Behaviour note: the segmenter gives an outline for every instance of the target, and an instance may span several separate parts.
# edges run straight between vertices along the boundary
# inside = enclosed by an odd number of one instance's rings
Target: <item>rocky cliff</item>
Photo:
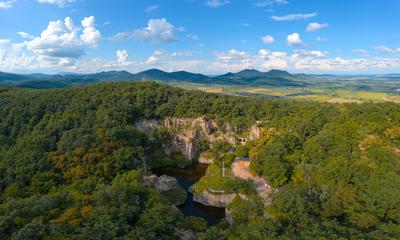
[[[153,128],[160,127],[165,127],[171,134],[171,142],[166,145],[165,152],[169,155],[178,152],[183,154],[188,160],[194,160],[199,154],[200,146],[202,141],[212,143],[218,140],[223,140],[235,145],[238,141],[235,135],[235,131],[233,131],[229,125],[217,122],[218,121],[206,119],[201,117],[199,118],[167,118],[162,121],[148,120],[141,121],[136,123],[134,127],[147,131]]]
[[[234,145],[242,144],[249,140],[254,140],[258,139],[262,128],[258,126],[259,122],[255,124],[249,129],[240,129],[233,128],[228,124],[204,118],[203,116],[198,118],[167,118],[161,121],[153,120],[145,120],[135,123],[135,127],[144,131],[159,127],[165,127],[171,134],[171,139],[170,143],[166,144],[165,153],[169,155],[173,153],[182,153],[187,159],[192,161],[198,157],[200,153],[201,144],[205,142],[212,143],[219,140],[226,141]],[[238,137],[238,131],[248,131],[248,137]]]

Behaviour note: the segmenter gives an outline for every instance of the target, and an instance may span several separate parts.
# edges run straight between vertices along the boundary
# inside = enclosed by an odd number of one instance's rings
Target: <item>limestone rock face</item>
[[[208,191],[204,191],[204,192],[197,194],[193,195],[193,201],[198,202],[202,204],[207,206],[222,207],[227,207],[234,199],[237,195],[236,193],[226,194],[215,194],[211,193]]]
[[[228,125],[223,125],[213,120],[209,120],[201,117],[199,118],[167,118],[162,121],[150,120],[145,120],[135,123],[135,127],[136,127],[144,131],[148,131],[154,128],[162,126],[169,130],[172,136],[170,143],[166,144],[165,151],[168,155],[179,152],[183,154],[188,160],[193,160],[199,155],[199,142],[202,140],[206,140],[212,143],[218,140],[222,140],[230,142],[232,144],[236,144],[236,138],[234,137],[234,133]]]
[[[171,133],[171,140],[165,147],[165,153],[169,155],[173,153],[181,153],[189,160],[193,160],[198,156],[200,148],[200,143],[203,139],[211,143],[211,144],[219,140],[226,141],[235,146],[240,140],[234,134],[246,129],[234,129],[228,124],[223,123],[201,117],[198,118],[167,118],[161,121],[153,120],[145,120],[135,123],[135,127],[147,131],[151,130],[151,129],[163,126]],[[249,139],[254,140],[259,139],[261,128],[256,124],[251,127]]]
[[[159,126],[160,124],[160,122],[156,120],[142,120],[144,121],[139,121],[135,123],[135,127],[144,131],[148,131]]]
[[[255,124],[256,125],[252,125],[250,130],[249,139],[249,140],[253,141],[259,139],[260,137],[261,128]]]

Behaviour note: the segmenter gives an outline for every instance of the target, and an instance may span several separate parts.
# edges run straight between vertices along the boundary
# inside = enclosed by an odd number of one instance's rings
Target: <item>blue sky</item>
[[[94,72],[112,70],[125,70],[136,72],[151,68],[158,68],[168,71],[184,70],[210,74],[239,71],[245,68],[253,68],[265,71],[272,69],[283,69],[293,72],[320,73],[379,73],[400,72],[400,1],[396,0],[245,0],[166,0],[140,1],[116,0],[112,1],[78,0],[0,0],[0,71],[19,72]]]

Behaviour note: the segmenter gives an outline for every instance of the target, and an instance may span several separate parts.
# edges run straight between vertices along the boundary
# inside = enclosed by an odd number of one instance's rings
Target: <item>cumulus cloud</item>
[[[62,7],[64,6],[68,3],[71,3],[76,1],[74,0],[37,0],[37,2],[42,3],[50,4],[60,6],[58,7]]]
[[[287,42],[289,46],[298,45],[302,44],[302,41],[299,34],[297,33],[293,33],[287,36]]]
[[[176,27],[172,24],[168,22],[166,18],[162,18],[160,19],[150,19],[146,28],[142,29],[135,30],[133,33],[133,37],[139,40],[151,42],[164,43],[172,42],[176,42],[179,38],[175,35],[177,31],[181,31],[182,29]]]
[[[307,32],[311,32],[320,30],[320,29],[328,27],[328,24],[324,23],[311,22],[313,23],[309,23],[306,29]]]
[[[262,60],[258,63],[261,69],[265,70],[267,69],[278,68],[282,69],[288,67],[287,54],[286,52],[277,52],[271,51],[264,49],[260,49],[258,53],[258,57]]]
[[[133,30],[135,31],[120,32],[108,38],[109,40],[114,41],[126,41],[132,39],[148,42],[161,43],[169,43],[176,42],[180,39],[176,36],[177,32],[184,31],[184,28],[175,26],[169,22],[164,18],[160,19],[151,19],[149,20],[146,28]],[[197,38],[197,35],[187,35],[190,37]]]
[[[101,39],[101,35],[99,31],[95,28],[95,20],[94,16],[89,16],[91,17],[85,17],[81,22],[83,28],[83,32],[81,36],[81,40],[82,40],[84,44],[90,45],[94,47],[98,46],[97,45],[97,42]],[[69,27],[73,27],[73,24],[72,26]],[[72,20],[71,23],[72,25]]]
[[[266,35],[261,38],[264,43],[266,44],[270,44],[275,42],[275,39],[270,35]]]
[[[144,63],[152,65],[159,63],[160,63],[161,57],[163,56],[164,52],[163,50],[156,50],[152,55],[148,57],[147,61]]]
[[[17,2],[15,1],[17,0],[12,0],[10,1],[0,1],[0,9],[5,9],[12,8],[13,3]]]
[[[327,52],[318,50],[313,50],[309,51],[303,50],[294,50],[292,54],[285,52],[276,52],[265,49],[260,49],[257,54],[253,54],[237,50],[231,50],[222,54],[220,53],[216,54],[216,60],[206,68],[210,71],[224,72],[229,71],[238,71],[249,67],[261,70],[269,70],[275,68],[284,69],[292,71],[309,72],[354,72],[389,71],[399,69],[400,65],[400,58],[343,58],[339,57],[333,58],[329,58]]]
[[[101,36],[99,31],[94,28],[94,23],[95,19],[92,15],[91,17],[85,17],[81,22],[83,29],[79,37],[80,28],[75,27],[71,17],[66,17],[63,22],[61,20],[49,22],[48,27],[42,32],[40,36],[27,43],[28,49],[32,51],[38,55],[57,58],[78,58],[84,54],[84,46],[86,45],[94,47]]]
[[[116,54],[117,58],[117,62],[122,63],[128,62],[127,61],[127,60],[129,56],[128,52],[125,50],[117,50]]]
[[[238,61],[242,61],[244,59],[248,57],[248,55],[247,53],[243,51],[239,51],[235,49],[232,49],[227,52],[219,52],[216,54],[216,58],[224,62]]]
[[[383,53],[390,54],[400,54],[400,48],[390,48],[386,46],[382,45],[378,46],[375,49]]]
[[[281,16],[271,16],[271,19],[275,21],[287,21],[298,20],[311,18],[316,16],[318,14],[314,12],[315,13],[301,14],[292,14]]]
[[[291,59],[295,61],[295,60],[299,59],[312,58],[323,58],[327,56],[327,52],[315,50],[308,51],[304,50],[295,50],[293,54],[291,55]]]
[[[226,52],[217,52],[215,53],[216,61],[208,65],[207,68],[211,71],[215,71],[218,69],[219,72],[226,71],[239,71],[246,68],[253,68],[252,63],[252,59],[251,55],[244,51],[236,50],[237,49],[232,49]]]
[[[230,1],[226,0],[207,0],[205,3],[206,6],[214,8],[218,8],[219,7],[230,3]]]

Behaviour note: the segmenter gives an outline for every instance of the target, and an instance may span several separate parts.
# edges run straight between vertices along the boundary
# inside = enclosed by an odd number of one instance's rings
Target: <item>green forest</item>
[[[266,100],[259,98],[231,96],[186,90],[152,82],[127,83],[122,82],[46,90],[0,87],[0,239],[56,239],[178,239],[179,232],[188,229],[195,231],[198,239],[400,239],[400,105],[395,103],[332,103],[298,102],[286,100]],[[135,122],[145,119],[163,119],[167,117],[204,117],[229,124],[237,129],[245,129],[259,121],[264,129],[261,138],[237,149],[237,156],[248,156],[251,160],[250,169],[277,189],[269,205],[231,225],[224,221],[210,228],[201,218],[186,217],[162,195],[141,181],[147,173],[143,167],[143,160],[151,167],[176,164],[160,148],[170,136],[166,131],[156,130],[146,133],[135,128]],[[242,205],[243,211],[253,211]],[[215,147],[211,151],[218,155]]]

